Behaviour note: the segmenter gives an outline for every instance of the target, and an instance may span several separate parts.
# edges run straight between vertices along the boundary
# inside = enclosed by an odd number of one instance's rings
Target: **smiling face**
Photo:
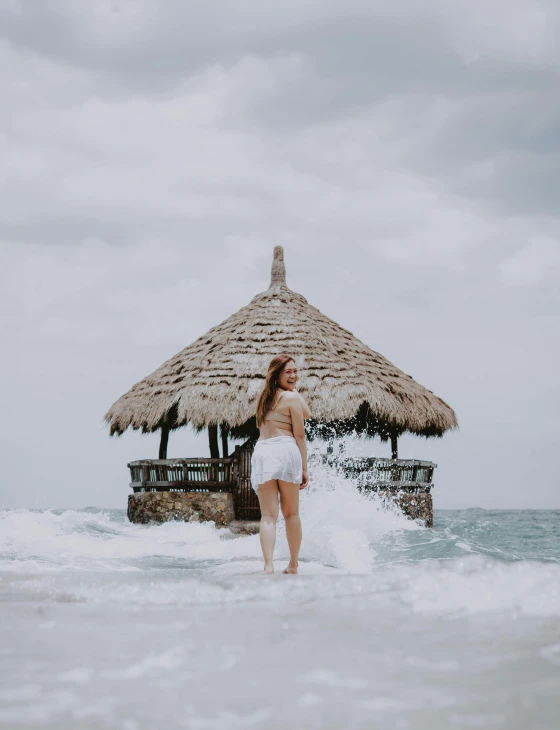
[[[285,390],[294,390],[298,379],[297,369],[294,361],[290,359],[284,366],[278,377],[278,385]]]

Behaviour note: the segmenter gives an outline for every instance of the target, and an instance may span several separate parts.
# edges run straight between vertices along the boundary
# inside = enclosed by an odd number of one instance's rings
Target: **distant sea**
[[[560,726],[560,511],[436,511],[434,529],[424,528],[386,509],[342,480],[311,489],[301,497],[304,534],[299,577],[280,574],[288,558],[283,525],[279,523],[275,576],[262,577],[259,536],[236,537],[212,524],[169,523],[159,526],[130,525],[123,510],[0,511],[0,728],[50,728],[58,730],[210,730],[249,728],[293,730],[366,728],[393,729],[503,728],[509,730],[558,730]]]

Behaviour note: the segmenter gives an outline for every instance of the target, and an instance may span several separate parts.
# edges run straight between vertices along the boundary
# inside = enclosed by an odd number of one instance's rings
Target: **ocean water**
[[[385,507],[378,499],[359,493],[350,481],[312,471],[312,487],[302,495],[303,542],[299,577],[280,574],[288,558],[283,525],[279,522],[275,576],[263,576],[258,536],[235,537],[211,524],[168,523],[157,527],[128,524],[124,510],[16,510],[0,512],[0,728],[22,728],[147,730],[256,728],[301,730],[362,728],[560,730],[560,511],[436,511],[434,529],[424,528]]]

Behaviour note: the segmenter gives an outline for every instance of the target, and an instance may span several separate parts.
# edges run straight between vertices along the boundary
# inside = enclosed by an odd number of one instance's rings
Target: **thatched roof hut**
[[[217,455],[217,426],[221,425],[224,448],[227,449],[227,432],[235,437],[256,436],[255,409],[270,358],[281,352],[293,353],[299,373],[298,390],[305,395],[314,418],[312,425],[329,423],[338,431],[352,430],[392,440],[395,456],[397,436],[405,431],[424,436],[442,436],[444,432],[457,426],[456,414],[446,403],[314,307],[301,295],[287,288],[282,246],[274,249],[270,287],[266,291],[256,295],[250,303],[199,338],[135,385],[112,405],[105,417],[112,434],[121,434],[129,427],[146,432],[163,431],[160,458],[165,454],[169,430],[191,423],[197,430],[209,428],[212,456]]]

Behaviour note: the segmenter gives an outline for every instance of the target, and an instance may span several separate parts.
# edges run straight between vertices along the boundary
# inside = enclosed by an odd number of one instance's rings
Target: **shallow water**
[[[234,537],[210,524],[168,523],[158,527],[128,524],[124,511],[100,510],[0,511],[0,726],[8,728],[117,728],[122,730],[228,728],[490,728],[559,730],[560,719],[560,511],[436,511],[434,529],[424,529],[356,491],[351,482],[326,477],[301,497],[304,534],[299,577],[281,575],[288,556],[282,524],[278,528],[276,576],[262,577],[258,536]]]

